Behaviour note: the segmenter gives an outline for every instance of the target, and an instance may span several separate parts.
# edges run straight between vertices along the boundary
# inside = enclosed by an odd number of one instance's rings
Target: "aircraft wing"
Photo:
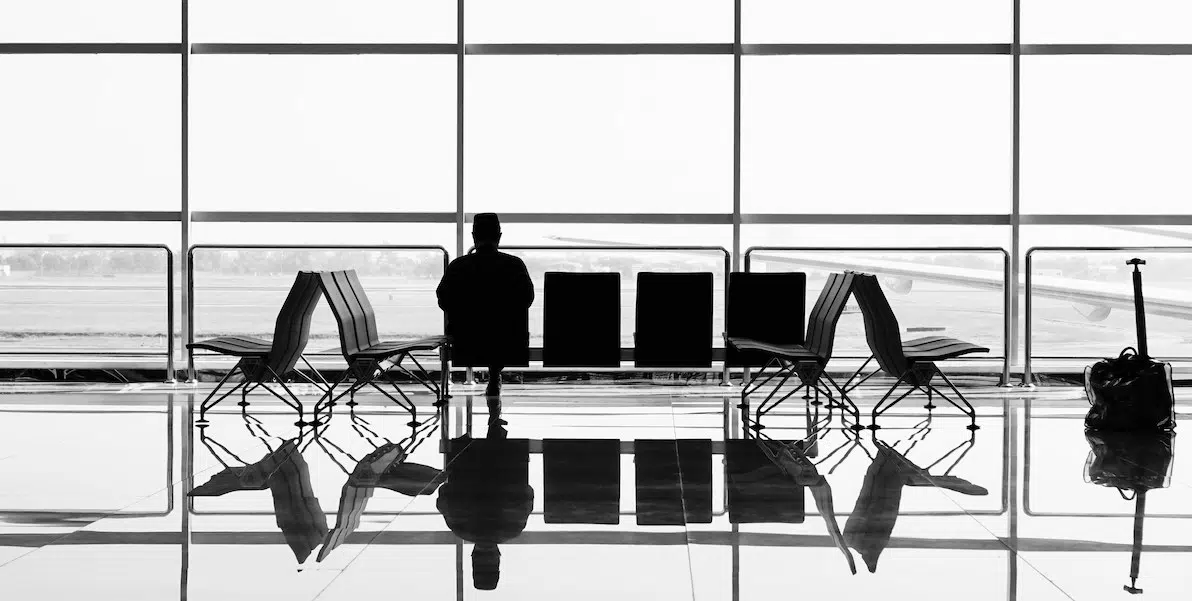
[[[784,264],[833,270],[853,270],[887,277],[948,284],[978,289],[1003,290],[1003,271],[867,258],[850,258],[846,256],[832,256],[824,252],[769,254],[764,252],[751,253],[751,261]],[[1036,275],[1032,279],[1032,293],[1037,298],[1046,298],[1110,309],[1133,310],[1134,303],[1131,282],[1081,280],[1069,277]],[[1192,289],[1186,290],[1145,285],[1145,305],[1148,314],[1192,320]],[[578,244],[631,247],[644,245],[598,240],[552,237],[551,240]]]

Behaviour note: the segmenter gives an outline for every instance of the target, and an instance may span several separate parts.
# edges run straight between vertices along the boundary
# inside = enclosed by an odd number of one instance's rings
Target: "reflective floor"
[[[1087,405],[1078,389],[978,389],[968,393],[979,411],[977,432],[951,407],[937,408],[929,421],[921,402],[906,401],[881,418],[882,430],[852,433],[837,412],[794,398],[764,417],[756,431],[721,388],[646,386],[507,387],[499,408],[462,389],[440,413],[421,395],[418,428],[397,407],[366,396],[353,417],[341,404],[326,427],[298,429],[284,406],[260,395],[244,413],[231,401],[208,413],[209,426],[198,428],[194,394],[151,389],[0,388],[0,599],[605,599],[612,598],[693,599],[1117,599],[1132,585],[1151,599],[1187,599],[1192,588],[1192,468],[1173,457],[1171,440],[1086,438],[1081,419]],[[875,388],[854,395],[863,409],[881,397]]]

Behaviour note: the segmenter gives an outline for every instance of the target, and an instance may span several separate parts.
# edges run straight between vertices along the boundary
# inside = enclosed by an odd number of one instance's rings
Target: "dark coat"
[[[534,299],[534,289],[524,262],[520,258],[492,249],[483,249],[455,259],[448,267],[437,289],[438,304],[447,316],[447,334],[452,337],[452,362],[458,366],[497,367],[528,364],[528,309]]]

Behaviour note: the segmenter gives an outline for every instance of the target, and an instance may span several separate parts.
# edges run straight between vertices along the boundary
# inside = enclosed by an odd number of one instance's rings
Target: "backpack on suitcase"
[[[1107,358],[1085,369],[1085,389],[1091,407],[1085,419],[1085,429],[1125,432],[1166,431],[1176,428],[1171,364],[1154,360],[1148,355],[1145,315],[1140,267],[1146,261],[1136,258],[1126,263],[1134,267],[1133,275],[1137,348],[1127,347],[1115,358]]]

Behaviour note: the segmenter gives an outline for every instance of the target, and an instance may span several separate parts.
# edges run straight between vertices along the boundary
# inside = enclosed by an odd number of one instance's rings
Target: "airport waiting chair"
[[[312,316],[322,293],[317,272],[299,272],[277,317],[272,341],[246,336],[224,336],[188,344],[188,351],[205,350],[239,358],[238,362],[225,375],[200,405],[200,416],[196,423],[201,426],[207,424],[206,412],[226,398],[239,391],[241,395],[240,405],[243,411],[249,404],[246,395],[258,388],[264,389],[298,412],[299,416],[298,426],[317,425],[317,411],[312,421],[305,421],[303,403],[285,383],[284,377],[290,373],[317,387],[325,394],[330,387],[301,355],[308,341]],[[220,396],[215,396],[236,373],[242,374],[242,380]],[[300,359],[320,380],[315,380],[295,368]],[[271,384],[277,384],[282,392],[275,391]]]
[[[447,359],[448,337],[434,336],[414,340],[382,342],[379,338],[374,311],[366,295],[355,270],[319,272],[321,288],[337,321],[343,357],[348,364],[341,379],[333,384],[315,408],[316,416],[322,407],[331,408],[344,396],[349,396],[348,406],[354,411],[356,393],[367,387],[371,387],[411,414],[411,426],[418,426],[416,406],[393,378],[392,372],[397,370],[435,395],[435,407],[441,406],[447,397],[449,382]],[[438,351],[440,360],[440,381],[436,383],[414,354]],[[402,364],[408,359],[421,373],[409,369]],[[378,381],[389,384],[397,396],[379,385]],[[337,394],[335,389],[346,384],[347,389]]]
[[[845,392],[826,371],[826,365],[831,359],[836,326],[845,308],[853,286],[854,273],[833,273],[829,277],[808,317],[806,344],[774,344],[747,338],[729,337],[728,344],[740,351],[753,351],[768,359],[753,379],[743,384],[740,406],[747,420],[750,399],[774,380],[778,381],[757,407],[752,429],[759,430],[765,427],[760,424],[761,417],[801,390],[806,392],[804,398],[809,400],[814,392],[813,404],[820,405],[819,396],[822,392],[828,396],[828,408],[848,409],[857,421],[850,427],[855,430],[862,429],[859,411]],[[783,392],[792,377],[799,382],[798,386]]]
[[[881,370],[897,380],[872,410],[870,430],[880,429],[876,421],[879,416],[914,392],[919,391],[926,393],[928,411],[934,410],[933,397],[939,395],[971,419],[970,430],[978,429],[975,409],[937,366],[937,362],[977,352],[989,352],[987,348],[952,338],[932,337],[929,343],[920,338],[914,345],[903,345],[898,322],[876,276],[856,273],[852,291],[863,315],[868,345]],[[954,399],[940,391],[932,382],[937,375],[955,395]],[[911,388],[890,402],[890,399],[903,383]]]

